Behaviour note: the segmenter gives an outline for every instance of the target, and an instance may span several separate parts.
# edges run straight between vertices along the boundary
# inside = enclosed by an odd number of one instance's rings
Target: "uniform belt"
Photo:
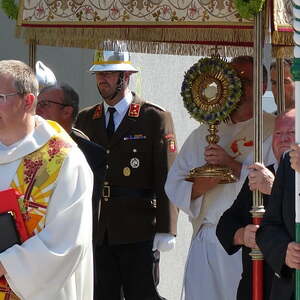
[[[126,197],[145,198],[154,198],[154,194],[153,190],[149,189],[137,188],[129,188],[125,187],[111,186],[105,185],[103,188],[102,193],[102,197],[105,198],[109,198]]]

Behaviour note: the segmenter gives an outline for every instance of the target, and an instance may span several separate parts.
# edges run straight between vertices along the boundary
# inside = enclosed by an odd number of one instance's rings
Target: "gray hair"
[[[40,94],[47,91],[51,89],[57,89],[62,90],[63,94],[63,104],[65,104],[72,107],[73,111],[72,116],[73,122],[75,122],[78,115],[79,109],[79,96],[78,94],[69,84],[65,83],[55,83],[57,84],[47,86],[41,89]]]
[[[0,76],[10,76],[13,80],[13,85],[16,89],[17,93],[21,95],[25,95],[31,92],[36,97],[38,93],[38,82],[36,78],[33,70],[28,65],[23,62],[16,60],[0,60]]]

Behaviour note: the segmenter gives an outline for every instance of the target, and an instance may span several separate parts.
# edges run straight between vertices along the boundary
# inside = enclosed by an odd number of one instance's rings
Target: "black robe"
[[[270,300],[291,300],[294,296],[294,269],[289,268],[285,263],[285,259],[287,248],[289,243],[295,240],[295,175],[294,171],[290,166],[290,159],[288,154],[286,154],[280,164],[273,186],[271,198],[269,205],[261,226],[257,232],[256,239],[258,245],[262,251],[266,260],[275,272],[274,280],[272,286]]]
[[[226,210],[220,219],[216,231],[217,236],[225,251],[230,255],[232,255],[238,251],[241,247],[241,246],[232,245],[235,232],[240,228],[252,223],[252,217],[250,211],[252,208],[252,192],[249,188],[248,182],[248,178],[247,178],[237,198],[229,209]],[[250,255],[251,249],[245,246],[242,246],[242,259],[243,268],[242,277],[240,281],[237,293],[237,300],[252,300],[252,263]],[[274,273],[266,263],[264,265],[264,299],[267,300],[269,299],[270,290]],[[263,195],[265,209],[268,206],[269,195]],[[269,169],[274,173],[274,169],[272,165]]]

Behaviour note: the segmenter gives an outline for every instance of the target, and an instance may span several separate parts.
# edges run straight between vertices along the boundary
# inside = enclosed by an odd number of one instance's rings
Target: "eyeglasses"
[[[65,104],[57,102],[50,100],[40,100],[42,101],[38,101],[37,106],[41,108],[43,108],[47,107],[50,103],[58,105],[63,106],[63,107],[70,106],[69,104]]]
[[[6,103],[7,101],[7,97],[12,96],[18,95],[20,93],[15,92],[17,93],[5,94],[0,94],[0,103]]]

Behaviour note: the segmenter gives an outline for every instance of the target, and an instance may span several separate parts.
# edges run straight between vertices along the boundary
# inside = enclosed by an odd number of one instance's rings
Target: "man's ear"
[[[72,106],[65,106],[62,110],[62,116],[65,120],[66,119],[72,118],[72,116],[74,109]]]
[[[128,72],[124,72],[124,78],[126,82],[129,82],[130,76],[131,76],[133,72],[126,71]]]
[[[34,94],[30,93],[29,93],[24,96],[24,106],[27,111],[31,111],[33,108],[35,101],[37,101],[37,99]]]

